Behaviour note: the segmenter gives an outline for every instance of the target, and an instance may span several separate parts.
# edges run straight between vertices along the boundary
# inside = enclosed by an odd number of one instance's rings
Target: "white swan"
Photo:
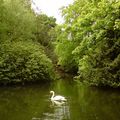
[[[65,97],[59,95],[55,96],[55,92],[54,91],[50,91],[51,95],[52,93],[51,100],[52,101],[59,101],[64,102],[62,101],[67,101]]]

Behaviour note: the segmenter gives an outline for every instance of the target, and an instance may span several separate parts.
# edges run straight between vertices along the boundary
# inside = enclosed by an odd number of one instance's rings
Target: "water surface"
[[[87,87],[82,85],[78,85],[71,81],[59,80],[51,86],[47,85],[43,86],[43,85],[24,86],[10,87],[1,87],[0,90],[0,120],[119,120],[120,118],[120,94],[119,90],[108,89],[98,88]],[[50,96],[49,92],[50,90],[54,90],[57,94],[61,94],[67,98],[67,102],[63,104],[53,103],[50,100]]]

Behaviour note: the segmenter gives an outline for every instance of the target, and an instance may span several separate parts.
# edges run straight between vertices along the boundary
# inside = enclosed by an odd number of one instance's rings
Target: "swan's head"
[[[55,91],[50,91],[50,94],[53,94],[54,92]]]

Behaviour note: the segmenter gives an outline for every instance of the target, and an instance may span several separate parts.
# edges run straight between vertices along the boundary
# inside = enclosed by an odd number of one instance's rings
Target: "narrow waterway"
[[[50,86],[48,85],[44,86],[38,85],[29,86],[23,87],[25,86],[9,87],[1,87],[0,90],[0,120],[119,120],[120,118],[120,94],[119,90],[108,89],[98,88],[87,87],[82,85],[78,85],[71,81],[67,80],[67,81],[63,79],[64,80],[57,80],[56,83],[55,83]],[[50,96],[49,91],[53,89],[56,93],[64,96],[67,98],[67,102],[63,104],[57,103],[52,103],[50,100]]]

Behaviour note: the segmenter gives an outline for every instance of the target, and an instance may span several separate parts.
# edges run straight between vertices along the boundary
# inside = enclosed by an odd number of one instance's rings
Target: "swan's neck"
[[[55,94],[53,91],[51,98],[52,100],[54,98]]]

